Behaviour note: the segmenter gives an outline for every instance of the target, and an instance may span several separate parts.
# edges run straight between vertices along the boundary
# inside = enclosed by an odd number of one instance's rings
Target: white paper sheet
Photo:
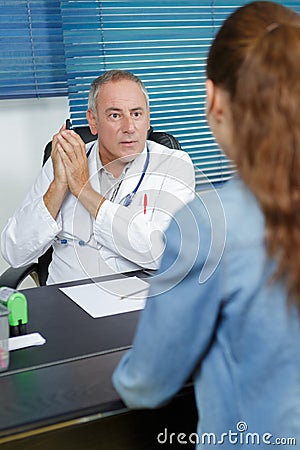
[[[133,311],[143,309],[148,291],[149,287],[148,283],[136,277],[130,277],[96,283],[86,284],[63,288],[59,288],[63,292],[78,305],[94,318],[96,318]]]
[[[10,351],[19,349],[32,346],[43,345],[46,341],[46,339],[41,336],[40,333],[29,333],[31,334],[26,334],[9,338],[8,341],[8,350]]]

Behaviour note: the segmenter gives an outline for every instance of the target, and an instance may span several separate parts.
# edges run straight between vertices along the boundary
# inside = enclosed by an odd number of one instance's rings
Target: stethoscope
[[[146,149],[147,150],[146,159],[144,165],[143,170],[138,182],[133,190],[128,194],[127,194],[122,203],[123,206],[128,207],[132,202],[144,178],[149,165],[150,153],[149,149],[147,144]],[[79,246],[83,246],[88,245],[94,248],[94,246],[89,244],[92,238],[92,233],[87,241],[74,237],[68,239],[63,237],[56,237],[55,241],[63,245],[67,245],[70,241],[74,242],[78,241]],[[117,188],[111,197],[110,201],[114,200],[122,183],[122,179]],[[86,153],[87,159],[91,153],[91,152],[95,145],[95,141]]]

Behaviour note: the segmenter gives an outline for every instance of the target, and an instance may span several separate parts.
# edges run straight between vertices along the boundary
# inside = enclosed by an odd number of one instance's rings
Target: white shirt
[[[75,197],[69,192],[63,203],[58,217],[54,220],[45,206],[43,197],[53,179],[53,169],[51,157],[47,160],[34,184],[21,205],[9,220],[1,235],[1,248],[4,259],[13,267],[19,267],[35,261],[52,245],[53,253],[47,284],[95,277],[109,273],[124,272],[141,268],[157,269],[164,249],[164,233],[174,213],[194,198],[195,177],[193,165],[188,154],[183,151],[170,149],[152,141],[147,141],[145,148],[141,153],[130,165],[113,201],[106,200],[101,206],[95,220]],[[101,193],[97,165],[98,142],[88,144],[87,148],[93,147],[88,158],[90,181],[93,189]],[[127,194],[133,191],[140,179],[143,170],[148,147],[150,154],[149,164],[142,182],[130,206],[126,207],[122,203]]]

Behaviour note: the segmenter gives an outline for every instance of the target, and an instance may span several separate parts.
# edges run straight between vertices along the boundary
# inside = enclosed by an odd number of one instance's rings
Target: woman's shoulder
[[[182,228],[193,228],[196,223],[199,235],[206,239],[210,236],[217,235],[226,238],[227,243],[236,244],[240,243],[241,241],[245,244],[257,241],[261,242],[264,237],[264,218],[262,212],[256,199],[252,193],[238,176],[234,176],[219,189],[213,188],[203,192],[196,192],[195,199],[176,214],[175,221],[180,224]]]

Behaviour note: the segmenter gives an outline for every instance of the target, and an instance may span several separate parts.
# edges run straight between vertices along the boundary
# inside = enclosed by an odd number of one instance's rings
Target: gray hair
[[[149,97],[146,88],[144,84],[140,79],[140,78],[130,72],[122,70],[111,70],[106,72],[102,75],[98,77],[92,82],[89,94],[88,101],[88,108],[93,112],[95,116],[97,115],[96,106],[97,98],[99,90],[102,85],[111,81],[128,80],[135,82],[138,84],[145,98],[147,107],[149,110]]]

